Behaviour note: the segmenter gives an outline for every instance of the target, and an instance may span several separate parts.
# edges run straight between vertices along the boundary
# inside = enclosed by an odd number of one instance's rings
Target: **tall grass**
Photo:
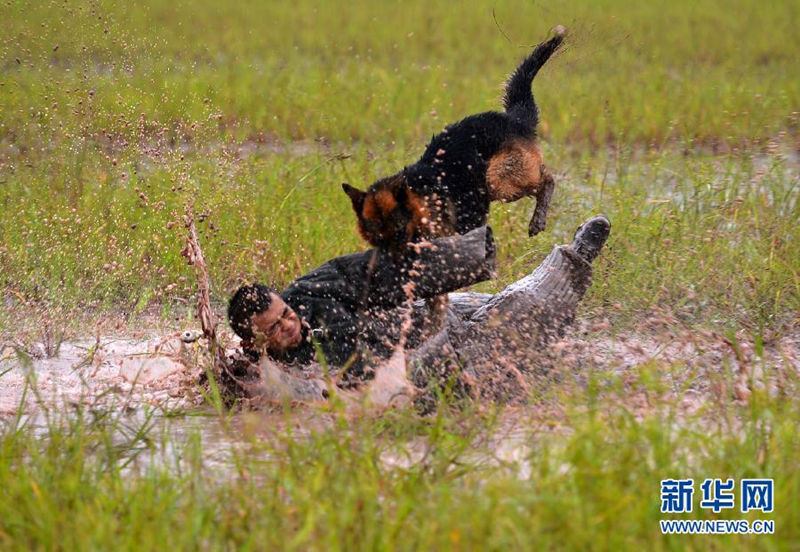
[[[194,204],[217,300],[222,302],[241,278],[265,281],[280,287],[329,258],[363,248],[355,231],[354,216],[338,183],[344,181],[364,184],[403,165],[399,151],[370,161],[367,148],[358,147],[298,156],[284,152],[238,159],[185,153],[184,160],[147,165],[130,159],[108,168],[98,161],[83,167],[79,193],[69,183],[60,194],[32,193],[30,181],[46,182],[38,167],[8,177],[2,191],[16,202],[0,216],[3,244],[0,255],[4,286],[10,298],[79,308],[140,310],[150,304],[179,305],[194,290],[192,273],[180,255],[184,233],[181,217],[186,201]],[[551,144],[547,163],[560,173],[548,231],[532,240],[525,235],[532,202],[525,200],[509,205],[495,204],[490,221],[497,234],[500,255],[498,280],[481,288],[494,290],[530,271],[555,243],[568,243],[577,224],[591,213],[604,212],[613,223],[612,240],[597,266],[598,276],[586,302],[586,310],[625,319],[653,307],[672,308],[689,324],[708,320],[723,326],[762,328],[782,325],[800,308],[798,203],[798,176],[792,164],[775,156],[685,157],[668,151],[647,154],[609,153],[574,159]],[[345,152],[353,156],[344,160],[332,154]]]
[[[628,549],[794,549],[800,541],[797,521],[800,491],[796,460],[800,448],[795,421],[800,413],[795,395],[780,401],[758,392],[746,407],[722,402],[688,416],[678,401],[658,399],[671,386],[669,370],[628,387],[607,374],[595,374],[603,384],[586,387],[562,385],[537,409],[449,413],[422,420],[399,412],[379,420],[349,419],[336,411],[318,413],[305,431],[296,430],[297,418],[246,417],[211,441],[197,430],[179,431],[121,414],[96,415],[79,410],[71,416],[54,416],[46,430],[35,432],[20,422],[5,424],[0,435],[0,483],[5,491],[0,506],[0,544],[4,550],[173,549],[389,550]],[[660,480],[667,477],[728,478],[766,477],[775,479],[775,510],[773,514],[725,512],[716,516],[696,506],[690,515],[660,514]],[[774,535],[699,536],[660,536],[658,519],[773,519],[777,528]],[[632,408],[630,394],[650,393],[650,408]],[[225,451],[228,460],[218,461],[203,446]],[[210,417],[204,424],[216,426],[219,422]]]
[[[3,46],[5,110],[3,135],[15,144],[31,147],[56,135],[73,143],[76,138],[136,140],[142,124],[151,132],[165,127],[178,135],[192,135],[190,124],[211,116],[220,124],[215,135],[287,140],[317,139],[385,145],[392,140],[415,143],[464,114],[496,107],[500,84],[523,54],[556,24],[566,24],[572,32],[567,50],[545,68],[536,90],[544,108],[544,135],[556,141],[604,146],[608,140],[651,144],[686,139],[715,144],[761,143],[783,130],[797,131],[800,90],[796,81],[798,39],[792,24],[800,15],[795,3],[740,2],[734,10],[718,0],[693,3],[565,2],[550,6],[515,1],[441,6],[419,1],[397,4],[356,1],[345,6],[304,1],[284,5],[249,1],[230,6],[204,1],[182,4],[157,1],[127,5],[102,1],[76,7],[55,2],[12,2],[1,9],[8,37]]]
[[[491,222],[500,231],[502,259],[497,287],[530,269],[554,242],[569,241],[572,228],[586,215],[601,210],[612,218],[614,234],[589,306],[621,303],[625,315],[653,305],[690,302],[691,316],[759,327],[785,317],[798,307],[796,166],[775,153],[797,147],[798,39],[790,25],[798,16],[794,3],[744,3],[733,11],[716,2],[643,4],[571,2],[549,7],[511,2],[463,5],[356,3],[345,7],[300,1],[287,5],[246,2],[224,7],[208,1],[185,4],[155,2],[127,6],[106,1],[81,5],[11,2],[0,8],[7,30],[2,52],[3,115],[0,128],[0,283],[13,313],[0,316],[3,326],[34,305],[59,305],[69,310],[138,312],[156,304],[165,312],[180,310],[192,287],[181,257],[181,215],[188,202],[205,221],[203,237],[220,302],[240,278],[266,280],[279,286],[331,257],[362,248],[340,182],[364,186],[414,160],[430,134],[468,113],[498,107],[499,85],[528,47],[559,22],[571,28],[567,48],[547,65],[534,86],[543,112],[542,134],[548,148],[548,163],[561,173],[549,232],[532,241],[522,238],[530,202],[495,207]]]
[[[352,419],[337,410],[257,417],[170,418],[151,410],[136,415],[79,406],[38,419],[19,416],[0,419],[0,550],[197,549],[381,550],[792,549],[800,548],[796,369],[788,355],[769,365],[763,344],[796,330],[800,305],[798,169],[800,110],[799,4],[792,2],[563,2],[552,4],[504,1],[482,3],[294,2],[26,2],[13,0],[0,6],[0,327],[2,343],[45,321],[86,334],[86,319],[121,312],[133,320],[146,309],[190,321],[194,278],[181,256],[185,205],[195,211],[218,305],[242,278],[280,285],[332,257],[362,248],[341,182],[362,187],[416,159],[430,135],[467,114],[498,107],[500,84],[528,48],[558,23],[570,28],[567,47],[545,67],[535,83],[546,159],[559,180],[546,234],[525,237],[531,202],[494,206],[491,218],[499,246],[498,278],[480,289],[495,290],[532,269],[555,243],[568,242],[577,223],[592,213],[608,214],[614,226],[580,315],[609,323],[611,338],[657,315],[673,331],[713,330],[732,342],[744,334],[757,345],[745,375],[760,371],[767,386],[752,385],[748,402],[732,402],[733,367],[723,356],[717,365],[698,368],[657,358],[623,372],[587,357],[576,374],[560,366],[529,408],[495,411],[484,406],[422,418],[395,412],[378,419]],[[659,480],[668,477],[774,478],[775,536],[662,537],[659,533]],[[699,508],[686,519],[714,517]]]

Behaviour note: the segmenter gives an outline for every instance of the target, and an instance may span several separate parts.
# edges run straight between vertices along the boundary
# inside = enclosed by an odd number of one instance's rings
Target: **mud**
[[[626,409],[639,419],[667,406],[680,412],[678,421],[712,409],[707,408],[721,403],[746,402],[756,387],[778,397],[795,393],[800,376],[800,328],[792,329],[762,345],[743,335],[724,336],[711,332],[676,332],[674,328],[654,327],[612,335],[602,322],[580,323],[569,336],[554,344],[548,358],[534,370],[526,370],[533,392],[527,406],[508,407],[499,426],[475,451],[471,461],[511,467],[522,477],[531,471],[525,460],[532,444],[531,435],[569,432],[569,427],[561,405],[551,392],[569,386],[586,387],[591,376],[608,388],[608,404],[622,400]],[[235,452],[281,434],[291,424],[293,438],[333,425],[335,415],[318,405],[293,405],[291,418],[285,415],[286,403],[256,412],[240,412],[227,421],[212,413],[197,384],[206,353],[203,340],[187,344],[180,340],[181,331],[166,335],[134,339],[114,337],[75,340],[61,344],[55,357],[45,358],[43,345],[33,345],[28,352],[7,345],[0,358],[0,422],[20,415],[36,422],[43,410],[67,412],[78,405],[94,411],[114,411],[134,425],[147,418],[168,446],[164,451],[146,451],[137,461],[149,462],[160,453],[163,462],[174,462],[174,450],[187,446],[193,433],[201,434],[203,462],[217,466],[229,465]],[[394,357],[361,402],[356,395],[347,397],[350,405],[363,408],[348,415],[379,415],[388,408],[408,408],[408,382],[401,370],[403,359]],[[385,465],[406,468],[425,458],[424,443],[411,441],[400,447],[390,447],[381,458]],[[647,384],[655,370],[659,385]]]
[[[206,356],[204,340],[186,343],[181,340],[181,331],[164,335],[152,335],[142,338],[103,337],[62,342],[54,356],[48,358],[43,343],[34,343],[29,349],[7,345],[0,353],[0,417],[19,412],[30,413],[43,406],[60,407],[66,405],[121,408],[136,410],[148,406],[168,411],[203,407],[204,401],[198,382]],[[639,381],[642,367],[656,367],[662,376],[675,387],[679,386],[700,394],[711,393],[715,379],[729,376],[742,385],[734,399],[746,400],[747,391],[755,386],[779,393],[800,375],[800,327],[790,330],[762,345],[745,335],[724,336],[710,331],[676,331],[672,328],[651,327],[612,335],[604,321],[583,322],[567,337],[555,343],[541,366],[522,370],[533,379],[534,387],[546,386],[568,375],[580,384],[592,373],[605,377],[617,377],[630,386]],[[409,393],[408,382],[401,373],[402,359],[394,357],[376,379],[377,384],[368,391],[374,402],[390,405],[396,392]]]
[[[177,333],[167,336],[156,336],[144,339],[126,339],[113,337],[77,340],[60,344],[56,354],[50,357],[43,344],[35,343],[27,350],[21,347],[6,346],[0,358],[0,416],[15,414],[19,411],[28,415],[43,407],[60,408],[67,406],[111,407],[137,410],[145,406],[156,406],[165,410],[184,409],[200,404],[201,398],[194,384],[201,373],[196,363],[202,353],[198,344],[184,344]]]

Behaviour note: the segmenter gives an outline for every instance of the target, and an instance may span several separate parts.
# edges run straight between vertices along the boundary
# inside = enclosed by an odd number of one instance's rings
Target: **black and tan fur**
[[[536,129],[539,119],[539,112],[530,87],[536,74],[563,41],[563,28],[556,36],[538,45],[511,75],[505,87],[504,112],[492,111],[470,116],[450,126],[433,138],[418,161],[395,174],[377,181],[364,192],[344,183],[342,187],[350,198],[358,219],[359,232],[370,244],[402,254],[408,243],[457,233],[462,234],[487,223],[490,201],[510,202],[529,196],[537,197],[536,207],[529,226],[529,234],[534,235],[545,229],[547,212],[554,187],[554,180],[546,169],[537,142]]]

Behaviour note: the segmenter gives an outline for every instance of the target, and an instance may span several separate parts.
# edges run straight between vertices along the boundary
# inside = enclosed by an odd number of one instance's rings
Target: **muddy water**
[[[138,409],[145,405],[158,406],[167,409],[190,407],[195,402],[193,393],[187,393],[187,385],[199,375],[197,370],[187,368],[192,356],[199,354],[194,346],[183,344],[176,335],[142,340],[106,338],[61,343],[57,350],[46,351],[44,346],[36,344],[28,351],[8,347],[2,352],[0,398],[0,416],[14,414],[21,408],[24,413],[31,413],[44,406],[61,408],[66,405],[97,407],[112,406],[129,409]]]
[[[138,340],[112,337],[77,340],[63,343],[55,350],[47,351],[43,344],[34,344],[29,351],[7,346],[0,358],[0,424],[24,424],[42,437],[48,435],[48,420],[62,420],[79,409],[89,418],[99,415],[106,416],[114,444],[129,455],[131,469],[153,463],[179,469],[179,464],[191,457],[190,448],[199,451],[205,467],[232,468],[235,454],[256,449],[255,454],[268,461],[268,447],[257,447],[258,443],[272,440],[287,433],[290,424],[293,438],[300,438],[312,431],[323,430],[334,423],[334,415],[317,405],[292,408],[289,414],[279,405],[256,412],[247,412],[229,416],[220,416],[209,406],[197,384],[205,354],[204,342],[184,343],[177,333]],[[365,408],[359,413],[374,412],[376,404],[387,406],[397,394],[395,387],[407,385],[402,359],[395,359],[381,375],[371,394],[360,399],[354,395],[342,395],[349,408]],[[154,446],[145,446],[137,437],[143,427]],[[392,464],[394,456],[388,455],[386,462]]]
[[[196,366],[203,349],[199,343],[184,344],[177,334],[142,339],[99,338],[65,342],[48,356],[43,346],[34,346],[30,352],[8,348],[1,353],[0,369],[0,424],[25,424],[45,439],[48,434],[48,420],[70,416],[79,406],[88,417],[103,413],[108,416],[113,444],[126,454],[126,471],[154,464],[180,471],[185,463],[200,458],[204,466],[234,475],[237,455],[246,453],[268,462],[276,448],[262,445],[287,434],[291,424],[292,439],[301,439],[313,431],[323,431],[335,423],[335,416],[325,409],[312,406],[293,408],[290,415],[280,408],[237,414],[231,417],[218,416],[205,402],[196,384],[200,371]],[[397,389],[407,386],[402,359],[393,358],[360,403],[352,396],[348,397],[348,415],[378,414],[380,404],[384,409],[394,404]],[[524,435],[507,426],[492,438],[491,454],[474,452],[474,462],[523,463],[527,448]],[[411,441],[401,447],[391,446],[380,457],[387,467],[408,468],[425,458],[424,443]],[[144,427],[150,443],[141,442],[137,436]],[[523,465],[520,474],[531,472]]]
[[[78,406],[86,413],[107,413],[115,419],[113,441],[136,456],[130,468],[156,463],[177,469],[196,455],[208,467],[234,469],[234,457],[243,451],[268,461],[275,448],[258,445],[286,435],[290,425],[293,439],[333,426],[335,417],[323,407],[308,406],[291,409],[290,416],[280,408],[220,417],[206,404],[196,384],[200,373],[199,362],[203,354],[202,343],[183,343],[178,333],[141,339],[102,338],[63,342],[56,354],[48,357],[42,347],[34,347],[30,354],[8,347],[0,354],[0,424],[11,423],[18,418],[46,436],[48,416],[70,415]],[[589,370],[599,370],[635,382],[641,365],[657,361],[673,368],[669,376],[683,392],[676,399],[690,414],[716,398],[709,381],[725,364],[741,377],[744,387],[734,389],[735,400],[746,401],[751,386],[765,387],[772,393],[786,393],[785,382],[797,381],[800,370],[800,335],[789,335],[764,348],[763,354],[757,359],[753,345],[743,338],[738,342],[738,354],[725,339],[715,335],[661,333],[616,335],[613,339],[602,337],[580,324],[571,337],[553,346],[559,366],[579,379]],[[473,461],[512,466],[521,478],[531,474],[526,459],[531,445],[532,423],[541,404],[509,409],[506,421],[475,450]],[[381,457],[387,467],[409,468],[425,456],[424,444],[411,441],[400,447],[391,447]],[[633,392],[625,401],[632,412],[648,413],[649,402]],[[406,383],[392,363],[384,376],[388,387]],[[559,417],[553,412],[538,412],[540,419],[548,419],[547,434],[567,429],[551,422]],[[153,447],[136,441],[137,431],[146,426]],[[349,415],[380,415],[381,409],[370,408]],[[377,388],[370,400],[377,400],[387,389]]]
[[[37,343],[28,351],[7,347],[0,358],[0,427],[25,424],[28,429],[46,439],[51,421],[62,422],[80,408],[87,421],[102,416],[114,447],[122,452],[125,471],[155,465],[181,471],[187,463],[200,459],[205,467],[229,471],[233,469],[235,455],[246,450],[253,439],[253,415],[220,416],[206,404],[196,383],[201,371],[197,366],[204,352],[200,343],[183,343],[176,334],[145,339],[95,338],[62,343],[57,351],[47,351],[43,345]],[[275,430],[286,425],[286,417],[279,413],[259,412],[257,425]],[[309,426],[314,426],[313,416],[309,414]],[[267,453],[258,452],[267,461]]]

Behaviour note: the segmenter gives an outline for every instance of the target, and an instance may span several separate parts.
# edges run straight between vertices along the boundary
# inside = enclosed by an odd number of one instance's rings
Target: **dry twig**
[[[216,332],[216,320],[210,305],[210,286],[208,273],[203,253],[199,243],[194,218],[192,205],[187,203],[184,217],[184,223],[188,233],[185,247],[181,253],[186,258],[189,265],[194,267],[198,284],[197,315],[200,321],[202,332],[207,339],[209,352],[214,360],[215,367],[222,369],[225,365],[225,361],[223,349],[217,341]]]

